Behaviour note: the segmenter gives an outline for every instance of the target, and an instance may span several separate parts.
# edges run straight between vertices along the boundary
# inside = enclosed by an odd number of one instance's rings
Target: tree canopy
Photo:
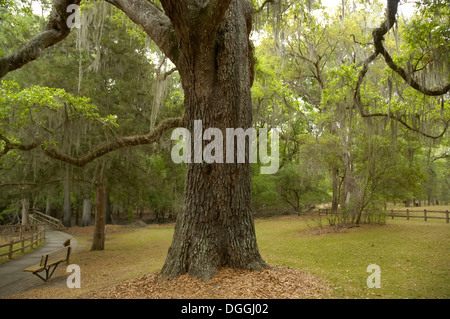
[[[30,198],[35,208],[54,207],[52,215],[77,223],[85,201],[94,202],[99,185],[103,185],[108,222],[131,222],[138,218],[148,220],[178,219],[187,224],[193,209],[208,220],[216,220],[212,216],[235,216],[234,210],[247,211],[240,216],[250,225],[238,236],[252,236],[251,216],[287,212],[304,215],[320,204],[329,207],[341,223],[373,222],[373,212],[379,212],[386,202],[448,201],[450,192],[449,96],[450,84],[450,7],[447,1],[417,1],[413,12],[407,16],[398,14],[402,1],[343,1],[334,9],[325,8],[320,1],[299,0],[155,1],[138,0],[82,1],[71,0],[37,1],[1,0],[0,8],[0,219],[7,223],[15,221],[19,200]],[[229,166],[220,174],[218,166],[174,164],[170,157],[170,130],[177,127],[193,128],[194,119],[201,119],[211,126],[228,127],[233,125],[280,130],[280,169],[275,175],[260,175],[260,163],[252,164],[252,169]],[[70,28],[67,23],[72,12],[65,9],[70,5],[80,6],[80,28]],[[222,250],[215,258],[220,263],[243,264],[228,251]],[[178,255],[203,254],[203,243]],[[197,263],[194,258],[179,267],[183,269]],[[244,268],[261,263],[255,256]],[[195,269],[192,273],[206,279],[203,270]],[[33,11],[32,3],[39,3],[42,12]],[[175,239],[171,251],[182,250]],[[232,217],[221,217],[222,228]],[[170,274],[180,275],[180,270],[169,270]],[[212,204],[205,204],[210,195]]]

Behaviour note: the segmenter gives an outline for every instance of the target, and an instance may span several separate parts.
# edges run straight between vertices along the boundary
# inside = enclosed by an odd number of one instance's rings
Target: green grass
[[[334,297],[341,298],[450,298],[450,225],[441,220],[419,221],[407,221],[403,219],[388,220],[386,226],[376,226],[353,228],[349,232],[317,235],[302,231],[309,228],[304,221],[299,219],[289,220],[261,220],[256,222],[258,241],[261,253],[268,263],[288,266],[305,270],[326,279],[334,288]],[[370,264],[378,264],[381,269],[381,288],[368,288],[366,282],[369,275],[366,270]]]
[[[259,219],[255,222],[259,248],[263,257],[269,264],[287,266],[304,270],[322,278],[332,286],[334,292],[332,298],[450,298],[450,224],[446,224],[444,220],[430,220],[426,222],[418,220],[407,221],[405,218],[387,219],[387,226],[364,226],[337,233],[314,234],[308,225],[315,224],[300,218],[272,218],[268,219]],[[160,227],[149,227],[139,231],[111,236],[106,244],[107,252],[119,256],[124,250],[129,254],[131,250],[141,255],[134,274],[156,271],[162,267],[173,232],[173,227],[164,226]],[[381,269],[381,289],[368,288],[366,282],[370,273],[365,271],[370,264],[378,264]]]
[[[404,218],[388,219],[386,226],[365,226],[351,229],[346,232],[332,233],[317,235],[309,229],[313,222],[297,217],[258,219],[255,222],[259,248],[264,259],[271,265],[280,265],[300,269],[316,275],[329,284],[333,291],[331,298],[404,298],[425,299],[450,297],[450,224],[446,224],[444,220],[412,220],[408,221]],[[107,235],[104,251],[89,252],[92,236],[79,237],[78,252],[71,257],[71,263],[79,264],[83,271],[83,282],[82,289],[58,289],[47,286],[45,292],[40,289],[36,296],[52,298],[75,298],[96,289],[127,279],[159,271],[164,263],[173,234],[173,226],[169,225],[158,226],[154,225],[133,231]],[[378,264],[381,269],[381,288],[368,288],[366,283],[369,275],[366,270],[370,264]],[[61,276],[67,276],[61,267]]]

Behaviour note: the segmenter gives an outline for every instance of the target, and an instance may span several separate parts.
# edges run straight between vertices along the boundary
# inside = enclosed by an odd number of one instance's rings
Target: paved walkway
[[[20,293],[35,287],[44,285],[46,283],[31,273],[22,271],[28,267],[40,263],[41,257],[43,254],[62,248],[64,241],[70,238],[71,242],[72,251],[74,251],[78,243],[76,239],[69,234],[47,228],[46,233],[46,241],[42,246],[35,250],[24,255],[19,258],[0,265],[0,298],[15,294]]]

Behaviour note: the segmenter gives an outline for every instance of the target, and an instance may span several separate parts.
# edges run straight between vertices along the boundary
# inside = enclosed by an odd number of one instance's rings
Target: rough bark
[[[210,279],[222,267],[253,269],[261,269],[266,266],[259,253],[257,245],[251,207],[251,169],[248,159],[245,164],[193,163],[188,165],[186,183],[182,209],[178,216],[174,235],[162,273],[163,277],[173,278],[186,273],[204,280]],[[202,120],[204,130],[211,127],[221,129],[225,138],[225,128],[249,128],[252,123],[252,109],[250,91],[251,84],[248,35],[251,28],[248,24],[248,16],[249,12],[246,1],[232,0],[212,43],[197,41],[191,44],[196,46],[182,53],[187,57],[185,63],[177,66],[181,75],[185,96],[185,115],[186,125],[190,132],[194,132],[193,126],[194,120]]]

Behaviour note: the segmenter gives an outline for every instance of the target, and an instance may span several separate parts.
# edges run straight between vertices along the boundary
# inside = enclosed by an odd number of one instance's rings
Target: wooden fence
[[[449,210],[443,211],[435,211],[424,209],[423,211],[413,210],[405,209],[407,210],[397,210],[391,209],[390,211],[390,215],[393,220],[395,216],[396,217],[406,217],[408,221],[411,218],[423,218],[425,222],[429,219],[445,219],[447,224],[448,222],[449,224]],[[445,214],[445,218],[444,216],[440,216],[430,215],[432,214]]]
[[[47,225],[56,229],[61,230],[65,228],[61,221],[58,219],[42,213],[36,210],[32,210],[31,212],[33,213],[29,215],[29,216],[33,223],[41,223]]]
[[[425,209],[422,211],[405,209],[407,210],[398,210],[390,209],[389,215],[393,220],[395,216],[396,217],[400,217],[407,218],[408,221],[411,218],[423,218],[425,222],[429,219],[445,219],[447,224],[450,221],[449,216],[449,210],[443,211],[429,210]],[[318,209],[319,215],[324,214],[326,215],[331,214],[331,209],[327,208],[328,209]],[[437,214],[445,214],[445,216],[434,216]]]
[[[8,242],[1,244],[0,242],[0,257],[6,256],[10,259],[12,259],[14,254],[20,251],[20,252],[24,253],[26,248],[31,247],[38,246],[45,238],[45,228],[43,225],[35,224],[29,225],[22,225],[4,226],[0,226],[0,232],[3,238],[8,238]],[[6,252],[1,253],[3,252],[5,247],[7,247]]]

